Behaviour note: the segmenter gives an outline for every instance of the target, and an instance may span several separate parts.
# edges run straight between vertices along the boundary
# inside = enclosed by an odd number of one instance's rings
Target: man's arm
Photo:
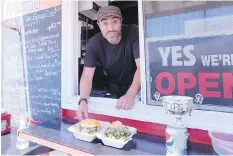
[[[137,67],[137,69],[134,75],[133,81],[130,87],[125,95],[121,97],[120,98],[117,102],[116,107],[119,109],[131,109],[133,107],[135,98],[141,87],[140,76],[140,58],[136,59],[135,59]]]
[[[137,68],[137,69],[134,75],[133,81],[130,87],[127,92],[128,95],[128,93],[134,96],[135,97],[139,91],[141,87],[140,76],[140,60],[139,43],[139,32],[138,27],[137,25],[133,25],[131,31],[131,35],[132,39],[131,39],[133,43],[132,48],[133,48],[133,52]]]
[[[84,69],[81,77],[80,84],[80,99],[83,98],[88,98],[90,94],[92,86],[92,82],[95,69],[95,68],[88,67],[84,67]],[[79,120],[84,120],[82,119],[88,118],[88,106],[86,101],[81,101],[77,111],[77,116]]]
[[[137,66],[137,69],[134,75],[133,81],[131,85],[126,94],[129,94],[135,97],[139,91],[141,87],[140,74],[140,58],[136,59],[135,60]]]
[[[84,67],[80,82],[80,98],[88,98],[90,94],[92,86],[93,76],[94,76],[95,68],[88,67]]]

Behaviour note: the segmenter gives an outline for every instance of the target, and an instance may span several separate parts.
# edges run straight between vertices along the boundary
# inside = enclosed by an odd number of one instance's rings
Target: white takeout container
[[[222,133],[214,132],[209,131],[209,135],[211,139],[213,148],[218,155],[233,155],[233,135],[231,134]]]
[[[92,142],[96,137],[97,139],[97,134],[100,132],[96,132],[89,135],[89,134],[82,133],[75,129],[76,126],[80,126],[80,122],[76,123],[78,124],[75,124],[68,128],[69,131],[72,132],[75,138],[81,140],[89,142]],[[99,131],[105,127],[111,123],[100,121]]]
[[[117,140],[109,138],[105,135],[106,130],[110,127],[111,124],[108,124],[110,125],[104,127],[104,128],[100,130],[97,136],[98,138],[102,140],[102,141],[105,145],[117,148],[123,148],[125,145],[126,144],[130,141],[132,140],[132,136],[136,134],[137,133],[137,129],[133,127],[127,126],[128,127],[130,132],[131,132],[130,136],[123,140],[121,139]]]

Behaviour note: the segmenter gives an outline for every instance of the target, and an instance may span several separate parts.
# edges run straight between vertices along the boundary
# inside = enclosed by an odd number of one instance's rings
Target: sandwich
[[[98,131],[99,131],[100,126],[100,122],[98,120],[92,119],[84,119],[86,120],[82,120],[79,125],[78,130],[81,134],[82,133],[90,135],[96,133]]]
[[[123,125],[120,121],[116,121],[112,123],[110,127],[106,130],[105,135],[109,138],[115,140],[124,140],[128,138],[131,134],[131,133],[128,127]]]

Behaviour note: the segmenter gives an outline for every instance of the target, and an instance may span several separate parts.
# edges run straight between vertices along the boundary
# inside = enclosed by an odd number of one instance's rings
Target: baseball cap
[[[103,7],[98,11],[95,19],[98,21],[102,20],[103,18],[109,16],[113,16],[122,17],[121,12],[119,8],[115,6],[106,6],[104,7]]]

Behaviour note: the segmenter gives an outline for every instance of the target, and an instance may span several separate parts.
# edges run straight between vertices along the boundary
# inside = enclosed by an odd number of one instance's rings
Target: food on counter
[[[131,134],[131,133],[128,127],[123,125],[120,121],[116,121],[112,123],[110,127],[106,130],[105,134],[108,138],[116,140],[123,140],[128,138]]]
[[[82,120],[76,127],[77,130],[82,133],[91,135],[92,134],[93,134],[98,131],[99,131],[100,125],[100,121],[93,119],[84,119],[86,120]]]

